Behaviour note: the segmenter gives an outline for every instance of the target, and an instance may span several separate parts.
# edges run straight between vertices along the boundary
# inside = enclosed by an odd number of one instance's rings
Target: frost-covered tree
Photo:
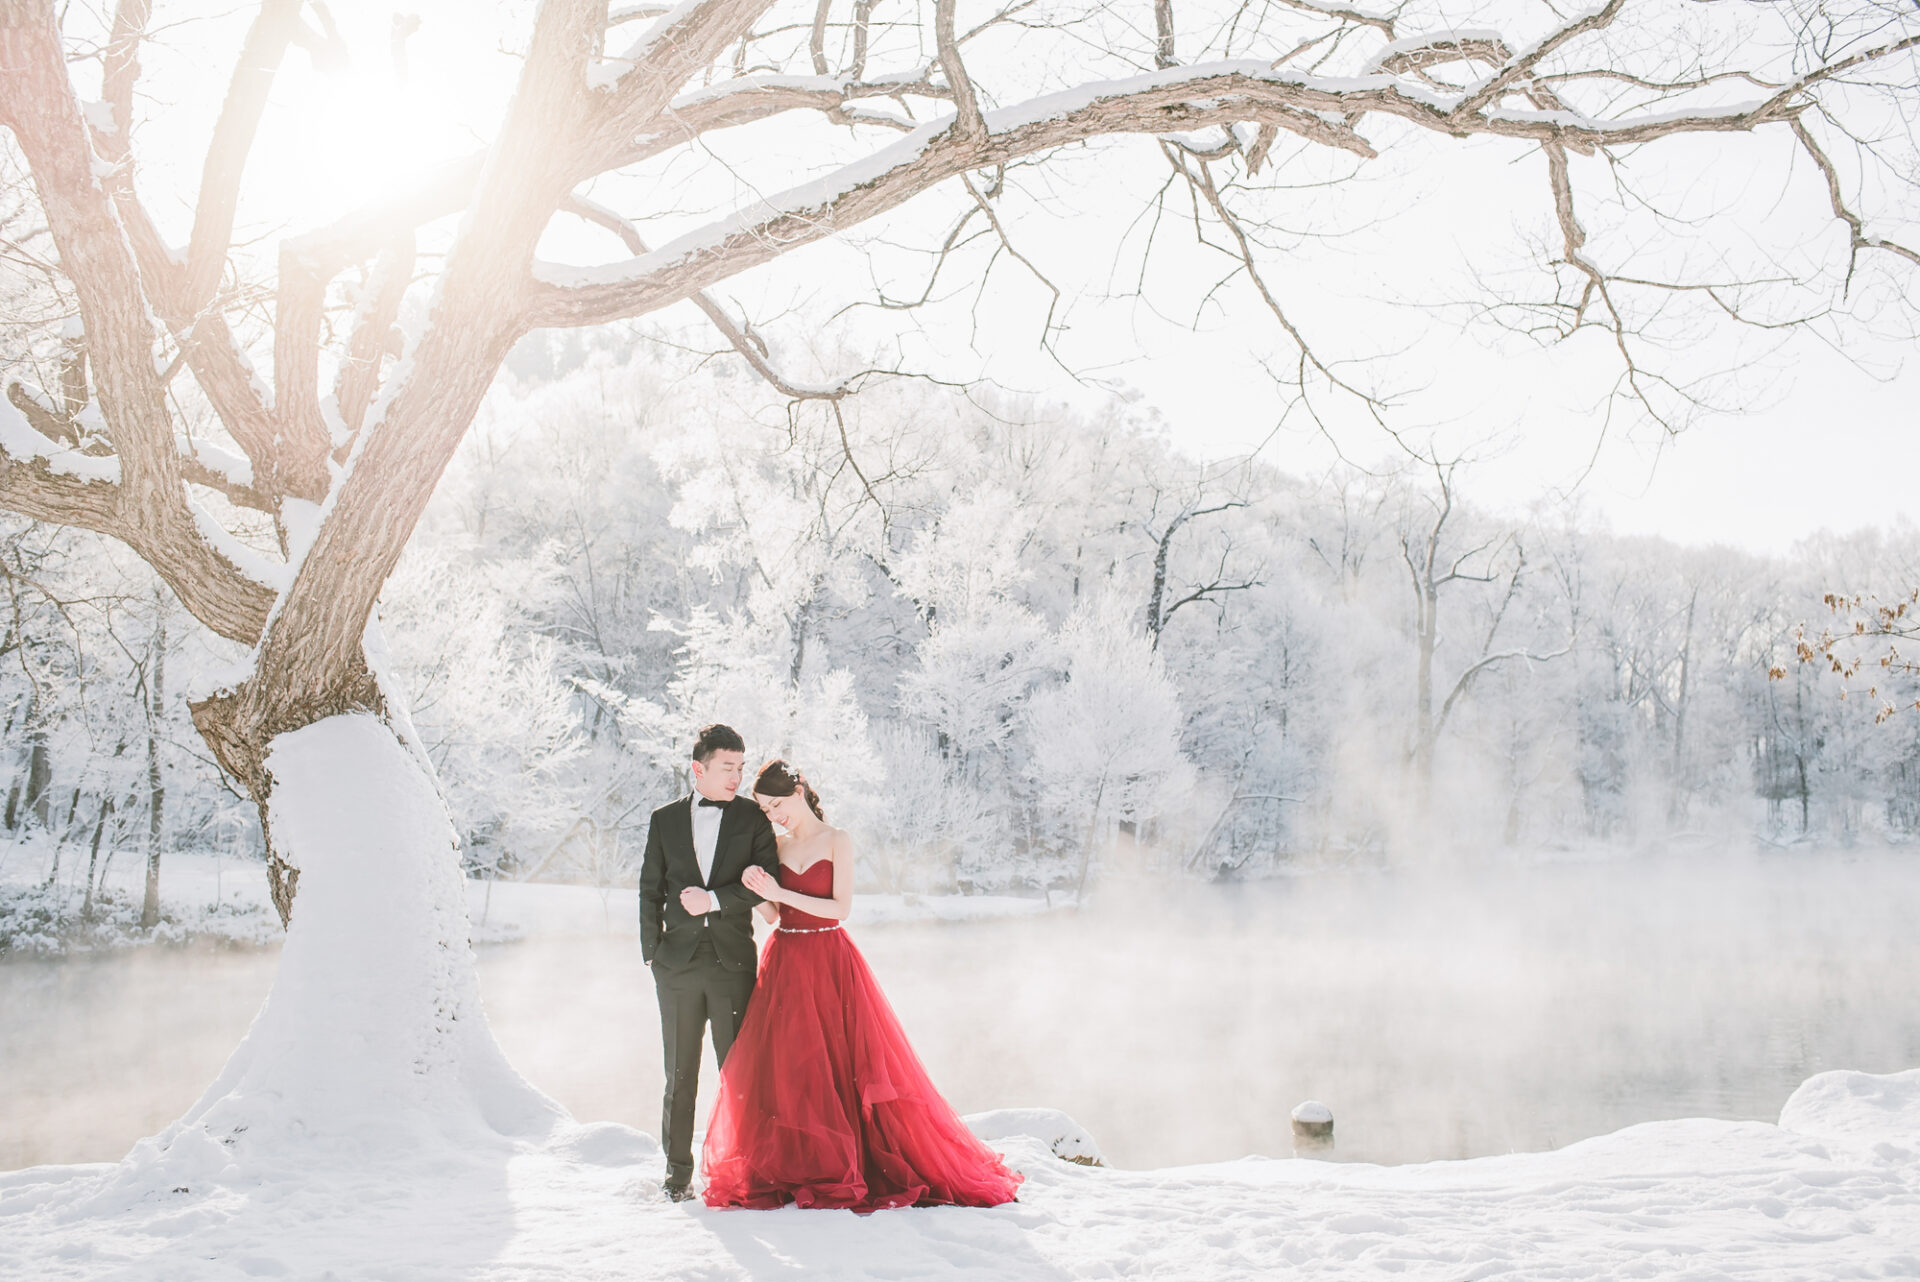
[[[1182,722],[1177,693],[1154,653],[1153,639],[1137,628],[1138,616],[1107,590],[1094,595],[1068,618],[1057,637],[1063,664],[1059,680],[1035,693],[1024,708],[1032,745],[1031,771],[1040,797],[1076,840],[1078,863],[1075,892],[1083,894],[1100,835],[1123,823],[1132,832],[1159,813],[1170,792],[1188,771],[1179,747]]]

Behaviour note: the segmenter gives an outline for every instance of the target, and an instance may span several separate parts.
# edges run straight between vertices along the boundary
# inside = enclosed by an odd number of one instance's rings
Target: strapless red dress
[[[838,924],[782,905],[780,926],[763,948],[757,985],[722,1072],[704,1144],[705,1202],[710,1207],[774,1208],[785,1204],[866,1211],[913,1205],[993,1206],[1014,1200],[1021,1178],[972,1133],[933,1085],[862,955]],[[782,886],[808,896],[832,897],[832,860],[823,858],[797,875],[782,864],[776,873]]]

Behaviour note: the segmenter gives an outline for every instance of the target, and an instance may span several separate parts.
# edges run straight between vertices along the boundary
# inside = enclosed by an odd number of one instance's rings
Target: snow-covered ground
[[[1790,1099],[1779,1124],[1696,1120],[1649,1123],[1553,1152],[1396,1167],[1254,1159],[1149,1172],[1070,1165],[1034,1136],[995,1140],[1027,1178],[1019,1203],[990,1210],[939,1208],[878,1213],[713,1211],[660,1198],[661,1156],[650,1138],[614,1124],[563,1127],[541,1142],[497,1140],[400,1154],[340,1154],[235,1178],[210,1159],[182,1186],[130,1185],[114,1165],[36,1168],[0,1177],[0,1277],[217,1281],[261,1277],[430,1280],[866,1279],[1299,1278],[1521,1279],[1920,1278],[1920,1069],[1884,1077],[1837,1071],[1814,1077]]]
[[[268,898],[264,868],[259,862],[210,852],[168,852],[161,866],[161,922],[151,930],[138,926],[145,885],[145,858],[136,851],[123,851],[105,858],[105,868],[97,872],[92,916],[82,917],[89,871],[86,849],[73,846],[56,854],[51,842],[32,835],[26,839],[0,842],[0,950],[38,956],[151,943],[168,944],[198,939],[252,946],[278,942],[282,930]]]

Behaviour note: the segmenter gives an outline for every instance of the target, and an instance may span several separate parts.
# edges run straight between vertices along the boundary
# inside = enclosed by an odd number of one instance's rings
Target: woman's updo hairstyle
[[[763,766],[752,788],[755,794],[773,797],[785,797],[799,793],[803,794],[807,804],[816,816],[824,822],[826,817],[818,794],[799,771],[782,759],[774,759]]]

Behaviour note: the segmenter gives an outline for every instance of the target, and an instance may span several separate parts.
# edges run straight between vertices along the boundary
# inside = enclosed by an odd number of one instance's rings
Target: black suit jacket
[[[756,961],[751,912],[762,899],[741,885],[740,877],[749,865],[758,865],[773,875],[778,861],[773,828],[756,802],[735,796],[723,813],[709,878],[702,880],[693,846],[691,796],[684,796],[652,813],[639,884],[639,909],[642,950],[645,961],[675,967],[687,965],[703,935],[711,938],[722,965],[732,970],[753,970]],[[680,904],[680,891],[689,886],[706,887],[719,899],[722,911],[708,915],[707,925]]]

